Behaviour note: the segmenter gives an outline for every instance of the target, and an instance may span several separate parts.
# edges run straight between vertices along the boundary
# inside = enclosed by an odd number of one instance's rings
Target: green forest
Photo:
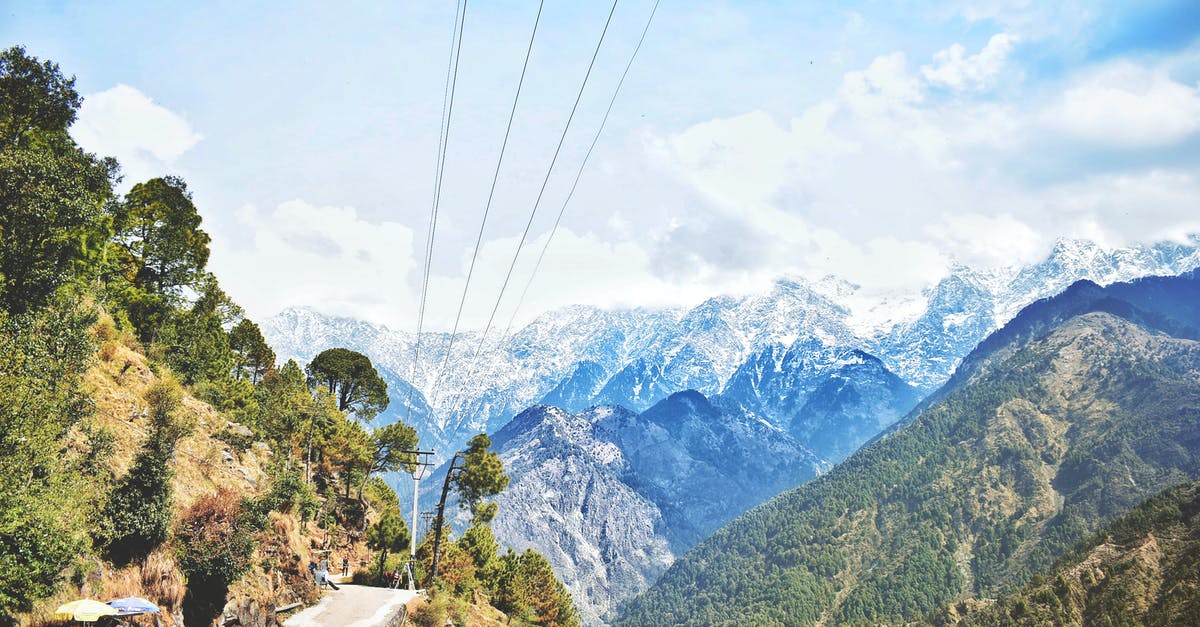
[[[292,360],[280,365],[258,327],[224,291],[207,266],[211,242],[185,180],[171,175],[135,183],[123,195],[115,192],[122,175],[117,161],[82,151],[68,132],[82,103],[72,76],[16,46],[0,52],[0,624],[41,624],[48,604],[83,590],[104,595],[121,574],[160,569],[163,583],[133,588],[170,610],[180,609],[188,624],[206,624],[223,609],[232,586],[262,577],[290,581],[308,603],[315,600],[298,551],[336,545],[373,555],[360,579],[375,582],[407,553],[410,534],[395,495],[379,475],[410,469],[418,442],[414,428],[401,422],[374,427],[371,420],[389,405],[388,389],[366,356],[344,348],[328,349],[303,366]],[[481,592],[513,619],[531,624],[568,625],[578,623],[570,597],[540,554],[501,552],[488,526],[496,507],[487,501],[508,483],[499,460],[482,434],[463,452],[466,465],[453,481],[473,515],[471,527],[457,539],[444,532],[440,580],[424,620],[462,619],[464,601]],[[192,472],[218,477],[213,461],[184,448],[199,437],[261,461],[261,480],[237,476],[210,480],[221,488],[192,494]],[[417,576],[426,582],[432,570],[431,537],[423,539]]]

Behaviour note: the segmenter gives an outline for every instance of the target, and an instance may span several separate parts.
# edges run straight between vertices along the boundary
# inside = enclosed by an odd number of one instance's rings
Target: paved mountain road
[[[284,621],[285,627],[384,627],[391,618],[399,612],[401,607],[416,596],[416,593],[406,590],[401,590],[345,584],[341,584],[338,591],[328,590],[317,605],[307,608]]]

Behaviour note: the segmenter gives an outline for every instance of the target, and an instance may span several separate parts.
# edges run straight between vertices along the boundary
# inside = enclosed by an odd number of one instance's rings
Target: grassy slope
[[[142,394],[158,379],[145,357],[115,338],[102,343],[96,359],[85,376],[84,385],[94,404],[94,413],[70,434],[67,444],[70,455],[87,451],[83,428],[104,428],[114,435],[114,452],[106,463],[115,478],[124,475],[150,432],[149,410]],[[184,409],[197,427],[178,444],[174,465],[173,487],[177,512],[200,497],[225,488],[254,495],[266,478],[264,468],[272,452],[261,444],[243,452],[213,437],[227,425],[226,419],[208,405],[188,395],[184,399]],[[160,547],[143,563],[117,569],[97,555],[82,556],[84,567],[75,571],[56,596],[39,602],[31,613],[20,618],[28,624],[60,624],[53,619],[52,610],[63,602],[85,597],[101,599],[140,596],[153,600],[166,610],[161,622],[171,625],[178,621],[185,582],[168,547]],[[274,606],[295,600],[315,601],[314,593],[299,569],[310,557],[310,542],[300,533],[298,521],[290,516],[272,514],[272,533],[263,534],[253,570],[232,587],[230,597],[234,602]],[[277,566],[267,573],[260,564],[272,558]]]

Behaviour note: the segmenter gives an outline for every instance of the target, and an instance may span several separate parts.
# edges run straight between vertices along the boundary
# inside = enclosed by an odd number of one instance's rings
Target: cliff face
[[[600,408],[576,415],[557,408],[541,406],[525,411],[495,437],[494,445],[504,461],[506,471],[514,480],[498,499],[500,510],[492,525],[495,534],[519,550],[531,547],[545,555],[570,592],[587,622],[594,623],[622,598],[647,588],[674,560],[668,541],[661,533],[663,517],[659,507],[619,479],[627,464],[619,447],[592,434],[595,421],[630,413],[620,408]]]

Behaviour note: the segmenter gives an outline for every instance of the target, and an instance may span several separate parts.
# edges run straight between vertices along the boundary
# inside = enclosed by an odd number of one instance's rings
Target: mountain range
[[[893,295],[863,307],[862,289],[832,276],[813,283],[796,278],[779,280],[769,292],[740,297],[718,296],[691,308],[605,310],[577,305],[545,313],[511,336],[479,342],[478,334],[425,333],[418,351],[415,335],[350,318],[328,316],[310,308],[291,308],[261,322],[263,334],[281,358],[305,363],[325,348],[344,347],[368,354],[390,386],[392,403],[376,424],[404,420],[417,427],[423,447],[433,448],[443,460],[476,432],[494,432],[525,408],[542,402],[575,411],[596,405],[619,405],[639,412],[677,391],[689,389],[736,398],[772,423],[803,435],[805,399],[798,390],[817,391],[847,358],[848,349],[886,369],[922,396],[944,383],[959,361],[982,339],[1009,320],[1022,307],[1084,278],[1103,284],[1149,275],[1174,275],[1200,265],[1200,239],[1110,250],[1084,240],[1060,240],[1045,260],[1029,266],[983,271],[957,265],[946,278],[919,294]],[[854,447],[840,443],[828,452],[818,442],[807,442],[817,454],[834,462]],[[875,419],[886,424],[908,411],[901,403],[896,412]]]
[[[1103,287],[1081,280],[1058,296],[1032,304],[968,355],[953,377],[907,418],[829,472],[746,513],[683,555],[650,590],[627,607],[619,624],[786,624],[898,623],[925,619],[933,612],[965,598],[992,598],[1025,584],[1035,573],[1044,573],[1075,544],[1156,492],[1200,476],[1200,269],[1179,276],[1149,278]]]
[[[864,310],[856,287],[831,277],[815,283],[782,279],[766,294],[713,298],[691,309],[605,311],[580,305],[546,313],[512,337],[483,347],[478,360],[468,359],[479,337],[457,337],[448,370],[464,376],[439,382],[435,376],[451,340],[443,334],[423,335],[416,387],[399,374],[412,368],[413,337],[356,320],[326,317],[310,309],[291,309],[265,322],[262,330],[281,356],[305,360],[324,348],[343,345],[369,354],[393,391],[393,404],[377,424],[403,419],[418,428],[423,446],[446,454],[475,432],[489,431],[512,479],[494,528],[503,545],[534,548],[547,556],[591,623],[610,616],[617,603],[645,589],[672,561],[718,527],[758,503],[832,466],[884,431],[947,380],[966,354],[1026,304],[1086,277],[1103,283],[1149,274],[1171,274],[1200,265],[1197,242],[1107,250],[1087,241],[1063,240],[1041,264],[982,273],[962,266],[919,296],[893,297]],[[724,477],[738,468],[711,464],[711,441],[721,441],[717,426],[740,425],[741,451],[787,450],[802,464],[785,467],[774,455],[764,453],[757,476]],[[671,416],[686,416],[699,439],[660,438],[649,457],[639,445]],[[693,497],[707,482],[728,487],[715,505]],[[440,484],[437,476],[423,482],[423,503],[431,503]],[[411,481],[393,476],[390,481],[407,503]],[[630,425],[625,437],[606,428],[620,418]]]

